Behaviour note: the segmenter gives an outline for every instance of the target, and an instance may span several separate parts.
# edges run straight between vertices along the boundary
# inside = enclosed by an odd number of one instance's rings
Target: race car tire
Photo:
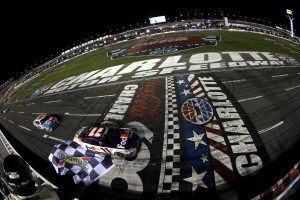
[[[121,158],[125,158],[125,155],[123,153],[119,152],[117,152],[113,153]]]
[[[115,128],[115,129],[119,128],[119,126],[116,122],[110,121],[104,121],[102,122],[101,122],[100,126],[104,126],[108,128]]]

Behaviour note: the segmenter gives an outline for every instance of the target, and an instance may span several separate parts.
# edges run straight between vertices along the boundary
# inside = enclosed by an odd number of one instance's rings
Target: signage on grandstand
[[[127,48],[114,50],[107,53],[107,55],[113,59],[128,56],[136,56],[145,55],[156,56],[170,54],[183,50],[211,45],[216,46],[218,41],[220,41],[220,36],[209,36],[205,37],[193,36],[161,36],[149,39],[144,42],[136,44],[132,46]]]
[[[157,16],[159,17],[155,17],[149,18],[150,24],[154,24],[167,22],[166,21],[166,20],[165,16]]]
[[[118,65],[81,74],[76,76],[72,76],[60,81],[54,85],[47,91],[43,94],[48,94],[71,90],[100,85],[137,79],[142,79],[146,77],[168,76],[177,73],[184,73],[207,72],[231,69],[238,69],[268,67],[293,66],[299,66],[298,61],[288,56],[281,54],[268,52],[246,51],[239,52],[231,51],[226,52],[214,52],[198,53],[186,55],[177,55],[166,57],[162,57],[138,61],[131,63]]]

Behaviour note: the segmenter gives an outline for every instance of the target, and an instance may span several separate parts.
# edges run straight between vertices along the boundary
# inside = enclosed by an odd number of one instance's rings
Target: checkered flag
[[[105,159],[105,156],[97,154],[90,150],[84,148],[74,141],[69,140],[64,143],[60,144],[54,146],[51,153],[48,158],[51,162],[55,169],[58,174],[63,175],[73,176],[73,179],[76,184],[81,183],[85,184],[86,186],[96,181],[111,169],[112,169],[114,165],[110,159]]]

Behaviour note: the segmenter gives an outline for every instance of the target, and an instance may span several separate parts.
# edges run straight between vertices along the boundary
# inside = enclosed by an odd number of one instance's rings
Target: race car
[[[116,155],[122,158],[129,159],[134,159],[137,155],[138,151],[141,141],[140,137],[137,135],[137,129],[133,128],[118,128],[118,125],[112,122],[103,122],[99,126],[85,127],[80,128],[75,135],[73,140],[82,146],[97,153],[108,155]]]
[[[53,128],[59,124],[59,122],[57,118],[58,117],[50,116],[52,115],[48,115],[44,114],[46,115],[40,115],[33,121],[33,125],[37,128],[41,129],[42,130],[46,130],[44,131],[50,132],[54,129]]]

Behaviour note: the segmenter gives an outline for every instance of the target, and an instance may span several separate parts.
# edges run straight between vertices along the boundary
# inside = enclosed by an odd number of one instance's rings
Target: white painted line
[[[91,99],[96,98],[100,98],[107,97],[114,96],[117,94],[114,94],[110,95],[106,95],[100,96],[88,97],[84,97],[84,99]]]
[[[9,111],[12,112],[16,112],[14,111]]]
[[[281,77],[288,76],[288,74],[282,74],[280,75],[276,75],[272,76],[272,78]]]
[[[52,103],[61,102],[63,100],[54,100],[56,101],[52,101],[44,102],[45,104]]]
[[[85,116],[89,117],[102,116],[102,114],[76,114],[66,113],[63,115],[72,116]]]
[[[33,113],[31,114],[38,115],[43,115],[47,113]]]
[[[6,120],[5,116],[3,119]]]
[[[18,126],[28,131],[32,131],[31,130],[23,126],[20,125]]]
[[[36,103],[28,103],[30,104],[25,104],[28,105],[34,105]]]
[[[16,105],[19,106],[23,106],[21,105]]]
[[[300,85],[296,85],[296,86],[289,88],[285,89],[285,91],[289,91],[294,89],[300,87]]]
[[[253,97],[244,99],[238,100],[238,102],[243,102],[252,100],[261,98],[264,96],[255,96],[257,97]]]
[[[9,120],[10,123],[15,123],[13,121]]]
[[[300,73],[295,73],[298,75],[300,75]]]
[[[225,84],[225,83],[229,83],[242,82],[247,80],[245,79],[239,79],[241,80],[237,80],[227,81],[221,82]]]
[[[160,176],[158,188],[158,193],[161,193],[163,190],[163,183],[165,175],[166,159],[167,140],[167,136],[168,126],[166,122],[168,122],[168,80],[166,76],[165,79],[165,84],[166,82],[165,89],[165,118],[164,135],[163,145],[162,154],[162,158],[161,165]]]
[[[19,112],[17,113],[23,114],[25,112]]]
[[[65,142],[65,140],[53,137],[45,134],[43,137],[43,138],[47,138],[57,141],[61,142]]]
[[[34,86],[40,84],[40,82],[36,83],[31,86]]]
[[[272,126],[265,129],[263,129],[257,132],[260,134],[264,133],[273,129],[283,124],[285,122],[281,121],[280,122]]]

